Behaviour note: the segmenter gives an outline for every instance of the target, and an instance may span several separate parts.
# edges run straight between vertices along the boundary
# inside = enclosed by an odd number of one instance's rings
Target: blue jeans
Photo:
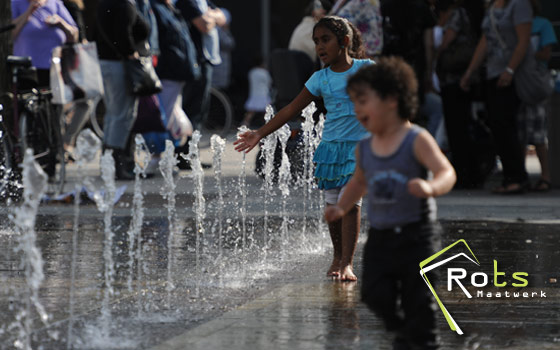
[[[108,147],[120,149],[125,149],[129,136],[137,114],[138,98],[130,93],[125,76],[124,66],[122,61],[106,60],[100,60],[100,64],[105,94],[104,99],[106,111],[104,117],[104,145]]]

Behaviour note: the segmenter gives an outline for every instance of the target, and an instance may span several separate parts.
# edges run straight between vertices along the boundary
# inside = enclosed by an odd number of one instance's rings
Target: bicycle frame
[[[12,72],[12,90],[13,122],[11,128],[7,133],[12,145],[11,156],[14,160],[14,165],[22,162],[25,148],[34,148],[36,160],[44,159],[42,164],[46,171],[51,170],[50,175],[56,174],[56,164],[58,159],[61,168],[58,172],[58,185],[55,192],[60,193],[64,187],[65,174],[64,154],[60,129],[60,125],[56,125],[55,120],[60,120],[60,115],[54,113],[50,100],[52,96],[50,90],[37,91],[34,84],[25,91],[21,91],[20,78],[31,73],[31,82],[36,83],[32,71],[24,71],[31,67],[31,58],[9,56],[7,60]],[[13,171],[17,170],[17,166],[12,166]]]

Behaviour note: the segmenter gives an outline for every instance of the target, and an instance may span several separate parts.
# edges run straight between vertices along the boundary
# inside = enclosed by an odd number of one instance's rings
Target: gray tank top
[[[414,178],[427,179],[428,171],[419,163],[414,154],[413,145],[417,135],[424,129],[414,124],[397,150],[392,155],[380,157],[374,154],[371,148],[371,141],[374,136],[360,141],[359,147],[360,157],[360,165],[364,171],[368,184],[368,217],[371,227],[378,229],[392,228],[421,221],[434,221],[436,217],[436,207],[434,198],[424,199],[418,198],[408,193],[408,181]]]

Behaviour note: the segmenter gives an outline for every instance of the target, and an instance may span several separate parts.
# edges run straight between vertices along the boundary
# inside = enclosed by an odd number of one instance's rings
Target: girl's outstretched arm
[[[317,97],[314,97],[305,86],[295,99],[282,109],[267,123],[256,131],[249,131],[244,133],[239,136],[239,139],[234,142],[235,148],[239,152],[243,151],[248,152],[256,146],[260,140],[281,127],[296,115],[300,113],[308,105]]]
[[[355,171],[352,177],[348,183],[344,192],[338,203],[335,205],[328,206],[325,211],[325,220],[328,222],[333,222],[340,219],[353,208],[355,204],[360,198],[364,196],[367,191],[367,181],[363,170],[358,161],[357,160]],[[359,160],[359,150],[356,146],[356,159]]]
[[[419,162],[425,167],[433,173],[433,179],[428,181],[419,178],[411,179],[408,183],[409,192],[416,197],[424,198],[440,196],[450,191],[453,187],[456,181],[456,176],[455,171],[446,157],[441,151],[435,140],[427,131],[422,131],[416,138],[414,142],[414,153]]]

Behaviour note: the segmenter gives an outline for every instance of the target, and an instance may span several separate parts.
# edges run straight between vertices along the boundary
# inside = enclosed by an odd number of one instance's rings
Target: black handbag
[[[143,57],[128,59],[121,54],[116,47],[101,28],[99,28],[99,32],[107,44],[113,49],[117,56],[122,59],[126,78],[128,82],[129,89],[132,94],[138,96],[148,96],[156,94],[162,91],[162,85],[157,75],[153,66],[151,57]]]
[[[443,50],[438,58],[436,67],[438,74],[453,74],[462,75],[468,67],[477,45],[474,38],[469,24],[465,17],[467,15],[461,10],[459,10],[460,18],[462,25],[461,29],[466,35],[468,39],[461,41],[455,40],[444,50]]]
[[[125,74],[132,94],[138,96],[148,96],[156,94],[162,91],[162,85],[156,73],[152,63],[151,57],[141,57],[124,61]]]

